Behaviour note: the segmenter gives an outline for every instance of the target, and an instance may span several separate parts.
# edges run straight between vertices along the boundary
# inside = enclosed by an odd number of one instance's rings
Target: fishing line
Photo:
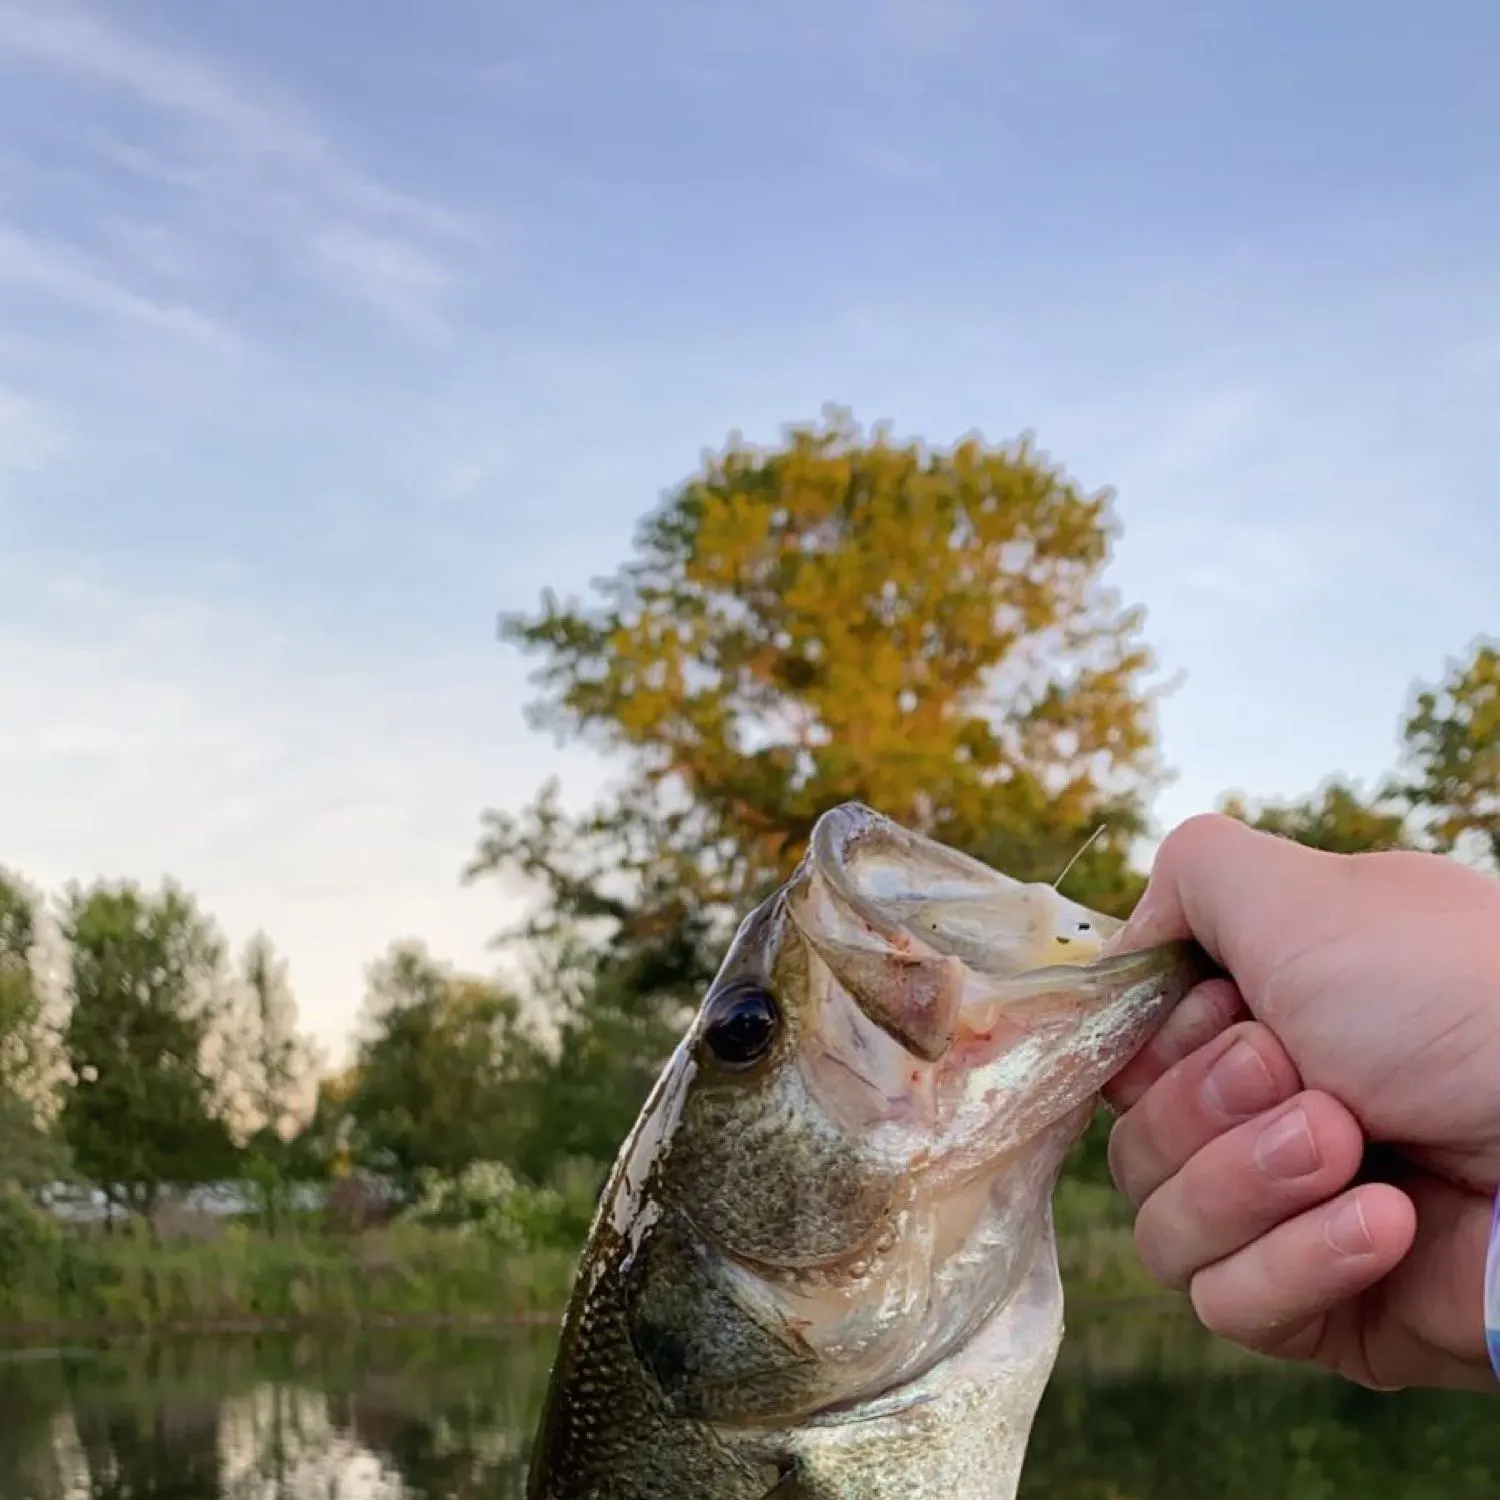
[[[1059,890],[1062,882],[1082,857],[1106,830],[1108,824],[1100,824],[1084,843],[1070,859],[1060,874],[1052,884],[1053,890]]]

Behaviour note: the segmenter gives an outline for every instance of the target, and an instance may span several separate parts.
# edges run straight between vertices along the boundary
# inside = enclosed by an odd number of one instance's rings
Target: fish
[[[1064,1159],[1089,1122],[1102,1086],[1142,1047],[1180,999],[1213,970],[1190,941],[1112,957],[1105,947],[1124,925],[1043,885],[1019,881],[853,801],[823,813],[792,876],[742,920],[713,981],[620,1150],[580,1256],[531,1452],[527,1500],[1013,1500],[1035,1415],[1062,1341],[1063,1298],[1050,1205]]]

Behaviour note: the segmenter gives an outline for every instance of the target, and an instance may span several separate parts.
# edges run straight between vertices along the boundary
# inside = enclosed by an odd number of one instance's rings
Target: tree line
[[[1026,440],[997,446],[971,436],[943,450],[860,427],[833,407],[768,449],[733,438],[645,517],[630,557],[583,602],[544,594],[539,609],[504,615],[503,638],[535,659],[533,725],[604,749],[617,777],[594,807],[570,816],[550,783],[519,813],[487,811],[467,879],[522,878],[534,896],[525,922],[503,937],[525,956],[524,985],[455,972],[415,944],[396,944],[373,966],[352,1067],[329,1076],[302,1032],[286,966],[263,934],[233,957],[211,918],[179,887],[103,881],[45,901],[16,874],[0,880],[0,1170],[22,1191],[69,1172],[143,1215],[171,1188],[232,1177],[253,1186],[273,1227],[290,1184],[364,1169],[410,1198],[430,1174],[454,1178],[476,1163],[503,1163],[521,1181],[542,1186],[581,1163],[602,1175],[742,914],[791,870],[823,810],[855,797],[1022,878],[1051,880],[1073,860],[1064,889],[1105,911],[1125,912],[1145,880],[1134,857],[1160,777],[1142,612],[1109,588],[1106,565],[1119,528],[1109,491],[1086,493]],[[1292,802],[1223,801],[1224,810],[1284,836],[1331,851],[1426,848],[1500,868],[1500,650],[1481,642],[1411,693],[1391,774],[1370,790],[1338,778]]]

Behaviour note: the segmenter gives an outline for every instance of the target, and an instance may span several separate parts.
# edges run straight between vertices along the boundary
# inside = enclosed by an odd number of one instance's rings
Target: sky
[[[520,808],[550,776],[582,806],[611,768],[527,726],[529,662],[495,640],[496,612],[575,594],[627,558],[637,520],[732,432],[765,443],[834,402],[932,443],[1034,436],[1086,488],[1112,487],[1123,533],[1107,578],[1145,619],[1161,683],[1161,754],[1175,776],[1154,807],[1161,829],[1238,789],[1254,797],[1305,794],[1334,772],[1370,780],[1391,766],[1408,692],[1500,625],[1500,195],[1499,9],[1461,3],[1085,0],[448,0],[443,6],[0,0],[0,861],[49,891],[75,879],[175,877],[196,894],[235,948],[264,927],[287,957],[304,1018],[337,1060],[362,1002],[365,966],[397,938],[484,972],[523,892],[461,881],[486,807]]]

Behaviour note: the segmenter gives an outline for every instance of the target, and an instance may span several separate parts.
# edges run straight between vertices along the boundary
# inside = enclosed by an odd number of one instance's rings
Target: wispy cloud
[[[257,152],[300,154],[321,149],[320,142],[297,125],[294,117],[263,106],[245,95],[227,79],[187,54],[135,42],[106,23],[66,3],[41,7],[13,0],[0,7],[0,50],[92,78],[97,82],[124,90],[160,109],[184,115]]]
[[[92,262],[67,244],[44,240],[0,229],[0,283],[18,284],[29,291],[115,319],[121,319],[209,349],[225,350],[232,341],[227,329],[213,318],[186,305],[160,301],[130,288],[107,268]]]
[[[206,273],[202,253],[187,236],[165,224],[119,218],[105,220],[102,227],[109,242],[117,253],[155,279],[170,282],[199,283]]]
[[[315,265],[341,290],[379,311],[387,319],[425,337],[444,337],[450,330],[440,310],[456,279],[451,269],[439,259],[393,237],[349,225],[313,229],[308,240]]]
[[[430,335],[446,320],[448,300],[462,282],[463,255],[486,243],[484,233],[463,214],[375,177],[348,159],[296,100],[259,82],[253,84],[189,50],[129,34],[111,19],[67,3],[33,6],[21,0],[0,0],[0,63],[41,69],[121,97],[173,127],[166,143],[154,129],[136,139],[93,136],[97,164],[153,180],[157,188],[190,198],[211,198],[228,204],[227,219],[238,237],[254,239],[300,274],[317,276],[328,291],[355,292],[366,305],[398,326]],[[118,312],[134,299],[122,286],[110,301]],[[103,310],[102,277],[94,276],[93,302]],[[76,276],[58,291],[84,289]]]

